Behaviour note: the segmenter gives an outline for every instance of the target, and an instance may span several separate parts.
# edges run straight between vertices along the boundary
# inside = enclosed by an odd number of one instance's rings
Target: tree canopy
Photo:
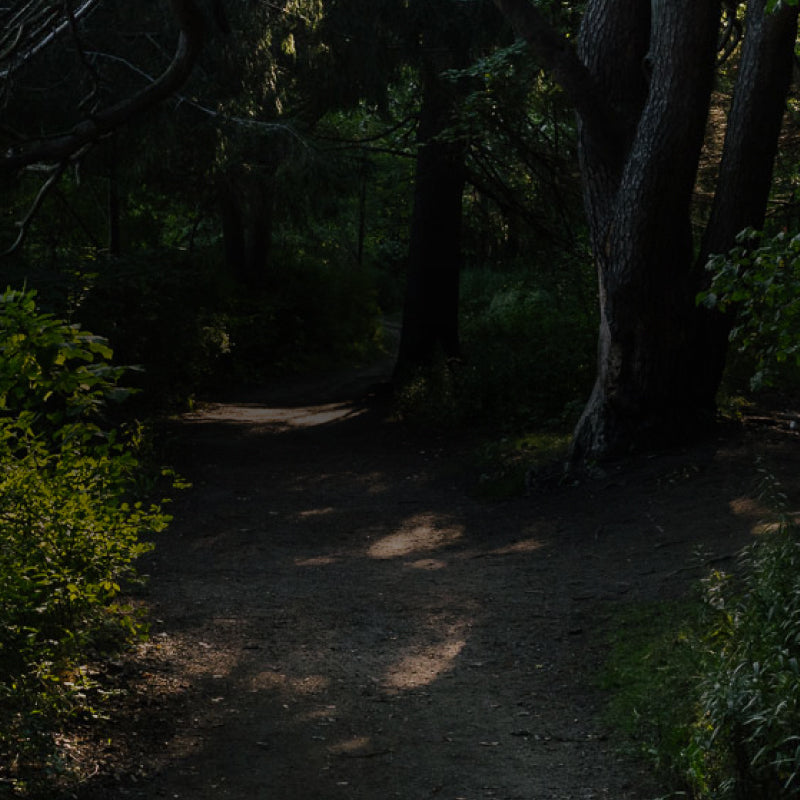
[[[83,314],[131,343],[130,357],[145,357],[123,320],[101,320],[126,308],[111,290],[115,273],[153,275],[142,263],[165,258],[178,293],[183,269],[201,274],[192,310],[169,338],[202,356],[190,360],[207,381],[221,368],[256,379],[265,371],[307,363],[323,341],[349,342],[351,352],[365,352],[384,314],[404,310],[397,380],[400,384],[443,359],[468,394],[491,395],[478,351],[503,337],[477,321],[498,297],[472,302],[473,272],[498,273],[522,284],[515,297],[547,297],[560,318],[538,329],[538,348],[555,361],[547,366],[534,359],[514,367],[514,394],[540,396],[518,406],[575,409],[589,393],[591,346],[562,371],[582,376],[565,394],[540,403],[556,383],[536,376],[559,371],[557,353],[567,340],[587,343],[598,323],[597,378],[575,435],[575,462],[614,456],[702,432],[713,421],[732,319],[693,300],[710,279],[704,265],[711,254],[728,252],[741,229],[764,226],[791,72],[797,20],[795,4],[753,0],[745,4],[592,2],[580,7],[524,0],[352,3],[295,0],[272,4],[232,4],[170,0],[141,14],[114,0],[54,4],[28,1],[4,8],[0,72],[3,82],[3,190],[12,213],[3,235],[9,275],[69,278],[68,312]],[[307,280],[332,292],[324,314],[300,288]],[[530,331],[541,325],[542,309],[534,303],[521,317]],[[590,286],[593,270],[598,277],[596,311]],[[480,327],[483,345],[469,340]]]

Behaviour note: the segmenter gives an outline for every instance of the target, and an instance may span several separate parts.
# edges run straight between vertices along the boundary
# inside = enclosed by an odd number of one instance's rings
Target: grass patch
[[[537,477],[563,473],[563,465],[568,453],[571,435],[562,431],[540,431],[512,436],[506,436],[488,441],[477,449],[475,459],[478,476],[473,492],[480,498],[488,500],[502,500],[522,495],[529,490]]]
[[[696,646],[701,630],[700,622],[702,606],[698,598],[679,601],[636,605],[618,605],[613,608],[608,639],[610,654],[599,680],[601,686],[610,696],[604,721],[618,732],[622,749],[645,760],[672,790],[678,792],[687,789],[686,771],[692,759],[692,726],[697,710],[697,681],[702,669],[702,655]]]

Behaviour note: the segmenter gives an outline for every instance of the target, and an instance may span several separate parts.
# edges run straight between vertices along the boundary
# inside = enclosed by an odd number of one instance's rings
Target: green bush
[[[102,424],[104,404],[127,395],[117,383],[124,370],[109,363],[112,353],[104,340],[37,310],[34,292],[7,291],[0,298],[0,779],[23,787],[28,764],[40,778],[58,762],[48,750],[52,743],[51,730],[65,713],[94,713],[92,685],[85,666],[88,658],[140,635],[144,626],[132,608],[118,600],[124,587],[137,579],[134,560],[149,548],[141,534],[163,530],[169,519],[156,504],[145,505],[138,497],[137,433],[127,436]]]
[[[789,236],[785,231],[771,237],[752,229],[747,229],[737,236],[737,246],[726,254],[712,256],[707,267],[714,274],[710,288],[698,296],[698,302],[735,315],[735,323],[730,333],[730,340],[752,364],[751,389],[758,389],[788,380],[795,384],[800,382],[800,234]]]
[[[706,581],[709,610],[706,661],[699,687],[699,716],[694,728],[692,742],[696,751],[702,754],[702,769],[695,773],[698,795],[716,800],[780,800],[799,797],[800,791],[800,527],[782,524],[777,531],[761,535],[763,539],[748,549],[744,560],[745,572],[741,589],[727,574],[713,573]]]

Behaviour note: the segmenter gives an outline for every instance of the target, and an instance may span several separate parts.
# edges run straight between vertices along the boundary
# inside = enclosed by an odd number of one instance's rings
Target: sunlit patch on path
[[[426,641],[426,643],[403,654],[398,661],[387,667],[382,683],[383,689],[390,692],[414,689],[429,685],[454,668],[457,659],[467,643],[468,623],[462,622],[453,626],[449,632],[439,641]]]
[[[414,554],[435,551],[455,543],[463,534],[463,526],[455,525],[445,517],[434,514],[420,514],[412,517],[397,531],[379,539],[368,548],[368,555],[373,559],[388,559],[408,556]]]
[[[204,424],[222,423],[248,425],[266,425],[279,428],[309,428],[356,417],[364,413],[364,409],[355,407],[352,403],[333,403],[295,407],[266,407],[260,404],[213,404],[200,411],[185,414],[184,419],[189,422]]]

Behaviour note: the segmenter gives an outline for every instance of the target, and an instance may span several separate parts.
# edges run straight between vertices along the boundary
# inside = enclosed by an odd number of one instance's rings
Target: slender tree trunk
[[[401,380],[417,368],[430,363],[440,351],[447,358],[460,356],[458,327],[459,281],[461,261],[462,199],[465,183],[465,150],[462,142],[438,137],[452,125],[455,105],[454,87],[444,81],[431,69],[425,77],[418,133],[419,148],[417,159],[414,200],[408,260],[407,289],[398,359],[395,368],[395,378]]]
[[[736,234],[748,227],[759,228],[763,225],[786,100],[794,66],[794,45],[797,34],[798,8],[785,6],[775,13],[765,13],[766,0],[751,0],[747,9],[746,30],[735,93],[727,124],[726,135],[713,206],[696,265],[696,290],[707,288],[709,277],[704,268],[710,254],[726,252],[734,246]],[[699,403],[713,403],[724,369],[732,317],[700,307],[697,312],[697,330],[694,338],[704,346],[694,348],[687,360],[687,371]]]
[[[274,209],[274,199],[270,177],[243,167],[231,171],[222,179],[220,187],[220,199],[226,263],[232,275],[245,287],[256,292],[264,289],[271,246]]]
[[[109,255],[115,257],[121,255],[121,205],[119,187],[117,134],[113,133],[109,138],[107,153],[108,157],[107,217],[108,223],[108,231],[107,242]]]

